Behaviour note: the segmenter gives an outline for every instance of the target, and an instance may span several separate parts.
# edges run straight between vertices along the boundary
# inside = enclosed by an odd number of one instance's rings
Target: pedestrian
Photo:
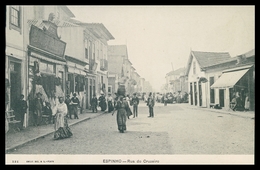
[[[72,116],[73,108],[72,104],[69,93],[68,95],[66,95],[65,103],[67,106],[68,112],[67,117],[71,119],[72,119],[71,114]]]
[[[139,99],[136,95],[136,93],[134,93],[133,96],[132,101],[131,99],[133,106],[133,118],[137,117],[138,115],[138,111]]]
[[[95,112],[97,112],[97,108],[98,102],[96,95],[94,94],[91,100],[91,106],[93,114]]]
[[[115,93],[114,94],[113,106],[115,107],[116,103],[118,99],[118,95],[119,94]]]
[[[99,106],[101,107],[101,111],[105,111],[107,107],[106,101],[105,97],[103,93],[101,93],[101,95],[98,100],[99,100]]]
[[[154,113],[153,109],[155,102],[154,104],[154,99],[151,92],[150,91],[149,96],[147,100],[147,105],[149,108],[149,116],[147,117],[154,117]]]
[[[117,121],[118,129],[120,133],[124,133],[124,132],[126,129],[126,124],[127,110],[129,110],[129,106],[127,102],[127,101],[124,100],[122,95],[121,94],[116,102],[116,104],[114,110],[113,109],[112,116],[117,110]]]
[[[164,106],[167,106],[168,99],[166,94],[165,93],[163,98],[164,104]]]
[[[110,113],[114,110],[113,101],[113,96],[112,98],[111,94],[108,94],[107,102],[108,104],[108,113]]]
[[[59,103],[56,107],[55,114],[54,112],[55,118],[55,122],[54,127],[55,131],[54,134],[54,138],[55,140],[60,139],[71,137],[73,135],[68,125],[67,120],[67,115],[68,111],[67,106],[64,102],[64,98],[63,97],[59,97]]]
[[[34,120],[34,124],[35,126],[39,126],[42,120],[42,113],[43,105],[43,101],[41,97],[42,97],[42,93],[38,92],[36,95],[36,99],[35,97],[33,105]]]
[[[50,123],[54,122],[53,119],[51,105],[49,102],[45,102],[45,106],[43,108],[43,114],[48,116],[48,122]]]
[[[78,98],[77,97],[76,93],[73,93],[73,97],[71,98],[71,102],[72,106],[71,104],[72,108],[72,111],[74,115],[74,119],[79,119],[78,114],[78,109],[79,103],[80,103]]]
[[[250,106],[249,95],[250,94],[246,93],[245,104],[244,106],[245,110],[245,111],[249,111]]]
[[[132,112],[130,108],[130,96],[128,95],[124,98],[125,100],[128,104],[129,107],[127,111],[127,118],[130,119],[129,115],[130,117],[132,114]]]
[[[24,99],[24,95],[22,94],[21,94],[19,99],[15,104],[15,110],[14,110],[16,114],[15,115],[15,119],[19,121],[20,121],[19,130],[23,130],[24,118],[27,108],[28,108],[27,103]]]

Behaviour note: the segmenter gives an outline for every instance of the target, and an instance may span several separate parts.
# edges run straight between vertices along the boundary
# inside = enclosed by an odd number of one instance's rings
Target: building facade
[[[251,89],[250,91],[252,94],[252,78],[245,78],[246,80],[239,80],[245,75],[243,74],[251,75],[253,74],[254,62],[254,54],[251,52],[247,53],[244,58],[244,62],[238,62],[242,56],[232,57],[226,52],[207,52],[191,51],[190,57],[188,61],[186,73],[188,77],[189,99],[189,104],[200,107],[207,107],[209,108],[214,105],[218,105],[225,109],[229,109],[229,105],[232,98],[231,96],[234,92],[234,86],[237,92],[239,88],[239,83],[244,82],[243,89],[245,89],[245,82],[249,85],[246,86],[247,89]],[[226,73],[233,71],[240,70],[244,67],[244,74],[239,73],[237,72],[233,74],[237,76],[236,82],[230,83],[233,85],[222,87],[216,82],[221,82],[225,81],[226,83],[230,81],[225,75],[221,81],[220,77]],[[239,67],[242,66],[242,68]]]
[[[167,73],[165,77],[167,86],[167,92],[171,92],[173,94],[179,94],[177,93],[184,94],[186,92],[188,92],[188,85],[187,76],[185,75],[186,69],[187,68],[183,67],[176,70],[170,71],[172,72]]]

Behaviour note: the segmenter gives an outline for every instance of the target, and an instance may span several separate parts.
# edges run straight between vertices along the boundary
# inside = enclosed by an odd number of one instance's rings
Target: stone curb
[[[239,115],[241,114],[234,112],[236,111],[232,112],[224,111],[220,109],[221,110],[215,109],[204,108],[190,107],[185,107],[191,109],[195,109],[204,111],[208,111],[217,113],[226,114],[239,117],[245,118],[249,118],[254,119],[255,115],[250,115],[253,113],[246,113],[249,115]]]
[[[41,138],[45,138],[44,137],[49,135],[55,132],[54,131],[54,130],[51,131],[46,133],[33,138],[29,139],[26,141],[19,144],[17,144],[8,148],[5,149],[5,151],[6,153],[22,146],[29,143],[37,140]],[[92,117],[87,117],[80,120],[72,123],[68,125],[71,126],[72,126],[87,120],[95,118],[104,114],[104,111],[103,113],[99,113],[99,114]]]

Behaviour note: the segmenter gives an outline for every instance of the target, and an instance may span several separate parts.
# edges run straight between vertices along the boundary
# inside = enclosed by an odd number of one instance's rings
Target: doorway
[[[219,89],[219,101],[220,107],[224,107],[224,103],[225,93],[224,89]]]
[[[202,106],[202,91],[201,82],[199,82],[199,106]]]
[[[194,82],[194,94],[195,106],[197,106],[197,84],[198,83]]]
[[[10,107],[13,109],[15,105],[16,100],[20,98],[19,97],[21,93],[21,64],[19,63],[14,62],[10,62],[10,66],[9,64],[10,70],[10,87],[11,85],[10,90]]]
[[[190,102],[192,106],[193,104],[193,88],[191,87],[193,87],[191,82],[190,85]]]

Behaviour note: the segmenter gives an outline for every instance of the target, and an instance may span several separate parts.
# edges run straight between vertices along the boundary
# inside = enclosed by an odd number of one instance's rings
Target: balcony
[[[108,61],[105,59],[100,59],[100,70],[105,71],[109,70],[108,69]]]
[[[89,71],[91,72],[95,72],[97,67],[97,62],[95,60],[91,59],[89,61]]]

